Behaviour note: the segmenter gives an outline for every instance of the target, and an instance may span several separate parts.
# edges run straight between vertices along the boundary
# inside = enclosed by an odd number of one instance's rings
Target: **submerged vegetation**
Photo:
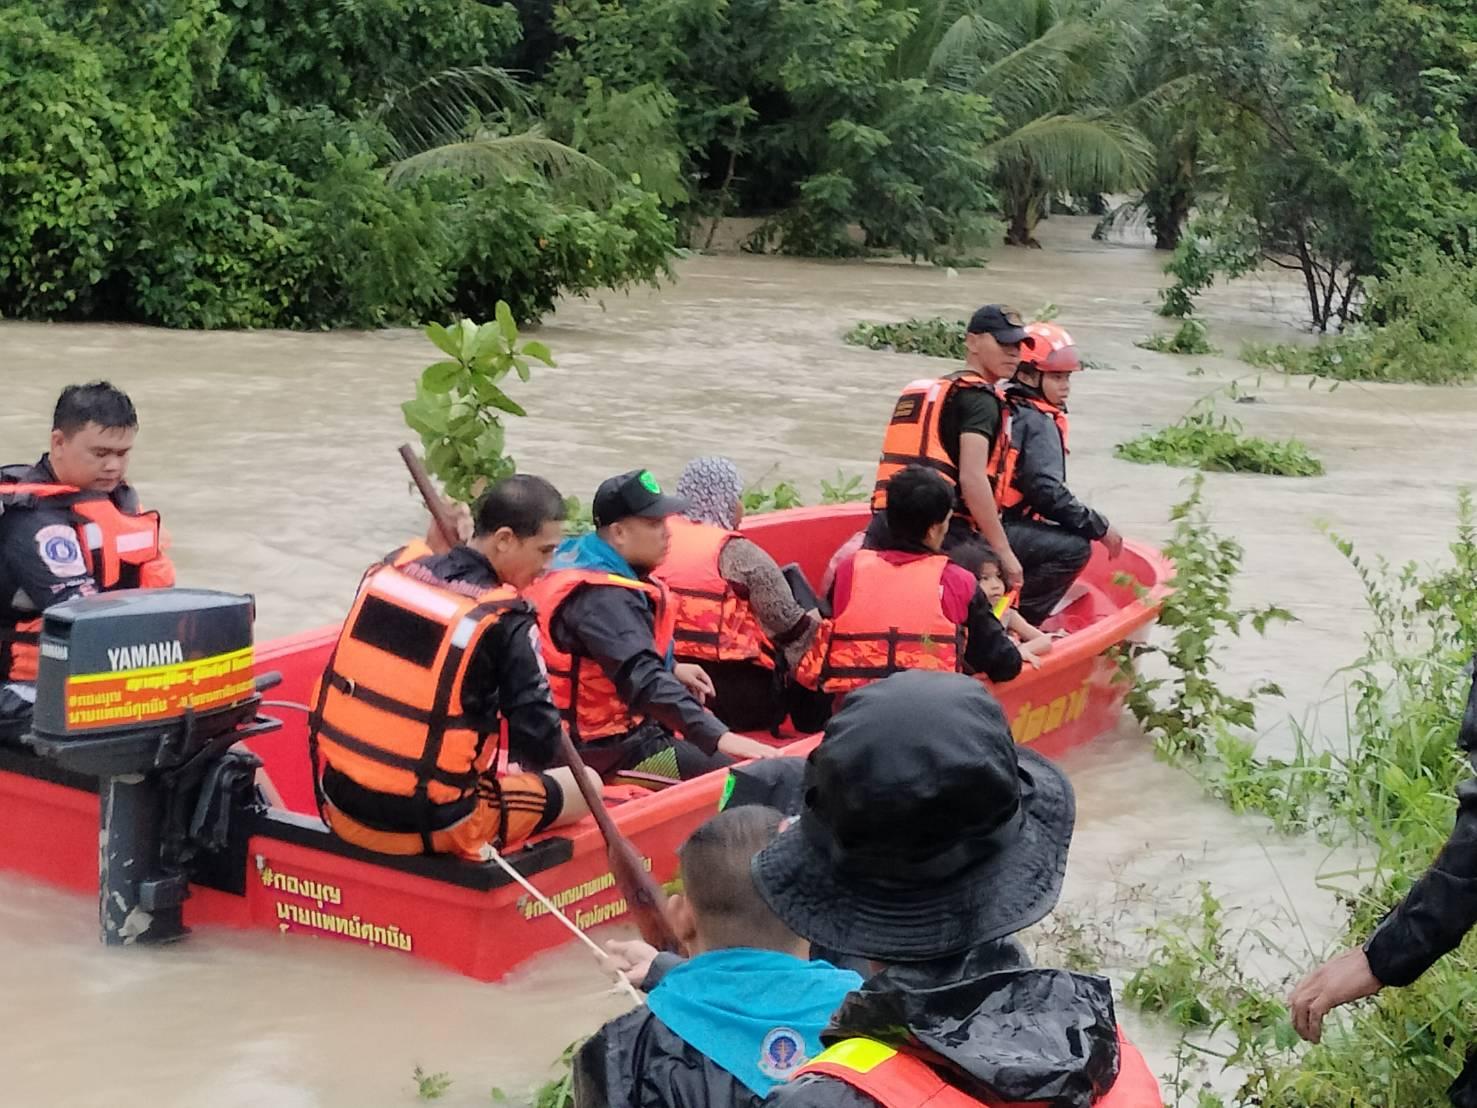
[[[1213,405],[1199,405],[1177,422],[1154,432],[1147,432],[1115,447],[1115,456],[1129,461],[1146,464],[1156,463],[1174,466],[1191,466],[1208,471],[1241,472],[1286,476],[1317,476],[1324,472],[1322,463],[1297,439],[1271,440],[1245,434],[1240,421],[1217,414]]]
[[[1186,318],[1172,335],[1156,334],[1134,344],[1143,349],[1164,353],[1199,355],[1207,355],[1219,352],[1209,342],[1205,326],[1198,320]]]
[[[938,317],[929,319],[912,319],[894,323],[880,323],[858,322],[843,338],[847,343],[875,350],[889,350],[900,353],[915,353],[954,360],[963,360],[965,353],[964,341],[966,324],[963,320],[948,320]]]
[[[1432,858],[1450,831],[1456,784],[1473,773],[1455,742],[1470,683],[1467,662],[1477,650],[1477,524],[1470,495],[1462,493],[1448,564],[1426,568],[1365,558],[1347,540],[1333,539],[1362,581],[1370,618],[1362,655],[1347,672],[1346,739],[1297,731],[1290,758],[1261,758],[1245,736],[1254,725],[1254,696],[1227,695],[1216,683],[1214,655],[1223,636],[1249,617],[1257,628],[1286,612],[1234,610],[1228,600],[1240,548],[1211,531],[1198,488],[1178,510],[1175,537],[1166,550],[1177,562],[1177,591],[1164,610],[1171,643],[1158,648],[1173,664],[1175,677],[1146,681],[1133,691],[1129,704],[1161,750],[1195,773],[1237,810],[1262,813],[1284,829],[1356,845],[1371,861],[1356,873],[1336,875],[1359,883],[1340,898],[1348,913],[1343,943],[1359,944]],[[1313,1108],[1444,1103],[1446,1091],[1472,1044],[1477,1004],[1477,940],[1470,939],[1408,988],[1387,990],[1375,999],[1333,1015],[1320,1046],[1303,1046],[1292,1031],[1283,998],[1292,978],[1318,956],[1318,951],[1281,951],[1260,931],[1232,928],[1213,889],[1206,885],[1195,910],[1152,929],[1152,947],[1125,989],[1127,998],[1184,1029],[1172,1093],[1205,1108],[1292,1104]],[[1200,1085],[1208,1064],[1229,1072],[1236,1088],[1224,1097]],[[1251,954],[1273,954],[1286,968],[1286,979],[1257,974]]]

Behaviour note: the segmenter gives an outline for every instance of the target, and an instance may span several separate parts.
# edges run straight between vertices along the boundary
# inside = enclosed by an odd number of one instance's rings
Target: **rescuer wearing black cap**
[[[1118,1033],[1110,984],[1104,977],[1032,966],[1013,935],[1050,913],[1060,893],[1075,816],[1073,793],[1065,775],[1046,759],[1014,744],[1003,710],[981,683],[963,675],[911,671],[894,675],[850,694],[805,765],[800,819],[755,857],[751,871],[760,896],[783,923],[814,944],[870,962],[875,974],[845,999],[820,1038],[827,1048],[765,1102],[772,1105],[841,1108],[1047,1104],[1069,1108],[1161,1105],[1156,1081],[1142,1058]]]
[[[1000,470],[1007,430],[1002,388],[1015,372],[1025,331],[1022,316],[1004,305],[990,304],[975,310],[966,327],[964,369],[938,379],[914,381],[903,390],[894,407],[885,435],[872,497],[873,519],[867,533],[867,545],[875,550],[888,548],[885,517],[887,481],[907,465],[920,464],[938,471],[957,490],[951,535],[962,537],[976,531],[999,556],[1008,589],[1022,584],[1022,566],[1012,551],[999,516]]]
[[[567,541],[556,554],[551,572],[524,592],[538,609],[543,651],[554,699],[587,764],[606,778],[657,787],[727,765],[731,757],[765,757],[776,753],[771,747],[733,732],[702,705],[714,688],[699,665],[674,663],[671,652],[674,611],[665,587],[648,575],[665,557],[669,542],[667,518],[686,509],[686,500],[665,493],[650,472],[641,468],[608,479],[600,484],[591,506],[595,532]]]

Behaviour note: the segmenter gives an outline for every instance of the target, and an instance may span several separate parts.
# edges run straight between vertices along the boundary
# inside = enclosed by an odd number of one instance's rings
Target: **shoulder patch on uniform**
[[[921,409],[921,398],[915,394],[905,394],[899,398],[895,405],[890,421],[891,424],[912,423],[918,422]]]
[[[36,531],[35,540],[39,555],[49,571],[59,578],[72,578],[87,575],[87,568],[73,527],[63,524],[50,524]]]

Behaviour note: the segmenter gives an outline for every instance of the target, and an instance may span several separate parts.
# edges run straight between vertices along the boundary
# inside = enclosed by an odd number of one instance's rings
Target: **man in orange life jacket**
[[[552,570],[527,591],[537,607],[553,696],[587,764],[608,780],[617,778],[656,787],[727,765],[731,757],[768,757],[776,750],[732,731],[702,705],[714,689],[699,665],[673,661],[674,608],[666,588],[648,575],[665,558],[670,541],[667,519],[688,507],[684,499],[666,494],[647,470],[633,470],[602,482],[591,505],[596,531],[566,542],[556,554]]]
[[[440,554],[418,542],[396,553],[366,574],[329,663],[310,725],[326,821],[339,837],[364,848],[392,854],[446,853],[481,861],[488,843],[497,849],[586,814],[587,809],[569,768],[546,769],[559,760],[560,715],[553,702],[541,660],[535,613],[516,593],[545,569],[562,535],[564,500],[548,481],[531,475],[514,475],[492,485],[477,502],[472,540]],[[496,774],[501,721],[505,721],[509,754],[524,772]]]
[[[55,406],[49,451],[34,465],[0,466],[0,735],[21,733],[34,705],[41,613],[69,598],[115,589],[172,586],[175,570],[163,550],[165,543],[156,513],[142,512],[137,494],[125,478],[139,422],[129,397],[105,381],[64,388]]]
[[[764,1101],[775,1108],[975,1108],[1003,1104],[1049,1108],[1160,1108],[1158,1084],[1141,1056],[1117,1031],[1111,985],[1104,977],[1033,967],[1014,935],[1050,913],[1060,893],[1075,816],[1073,792],[1065,775],[1048,760],[1014,743],[1003,710],[982,684],[958,675],[908,671],[856,691],[827,726],[825,740],[806,760],[799,823],[783,831],[753,859],[752,874],[760,895],[783,923],[814,944],[869,961],[874,975],[844,1000],[819,1038],[828,1047]]]
[[[1112,559],[1122,552],[1123,538],[1107,519],[1078,500],[1066,486],[1066,459],[1068,451],[1067,408],[1073,374],[1083,367],[1069,333],[1053,323],[1032,323],[1026,327],[1027,339],[1021,349],[1021,363],[1010,391],[1011,479],[1001,499],[1002,514],[1012,547],[1030,568],[1018,603],[1021,617],[1036,626],[1048,617],[1088,562],[1093,541],[1101,542]]]
[[[898,399],[886,432],[872,500],[874,515],[867,534],[867,546],[886,548],[886,483],[903,465],[922,464],[939,471],[957,491],[952,530],[964,536],[977,531],[999,556],[1008,588],[1021,587],[1023,570],[1002,525],[997,505],[999,474],[1007,425],[1002,388],[1015,372],[1025,331],[1020,315],[1006,306],[993,304],[976,309],[966,327],[966,363],[964,369],[939,380],[913,382]]]
[[[913,464],[897,472],[887,483],[887,547],[876,550],[863,549],[838,567],[833,592],[833,617],[825,623],[797,668],[797,679],[810,688],[833,693],[845,692],[907,668],[980,673],[995,681],[1008,681],[1019,674],[1023,658],[996,618],[975,577],[941,553],[955,494],[947,481],[934,470]]]

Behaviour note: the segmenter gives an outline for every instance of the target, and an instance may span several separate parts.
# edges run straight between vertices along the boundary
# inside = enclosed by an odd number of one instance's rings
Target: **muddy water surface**
[[[834,264],[739,256],[687,259],[668,288],[565,304],[541,331],[560,363],[516,392],[532,414],[508,434],[518,461],[586,499],[602,476],[641,464],[672,480],[689,456],[719,450],[736,458],[749,478],[785,475],[814,498],[820,478],[870,470],[885,415],[900,384],[940,368],[938,361],[847,348],[838,337],[854,320],[964,314],[977,303],[1002,299],[1028,312],[1049,301],[1100,369],[1084,373],[1073,390],[1073,486],[1130,535],[1159,540],[1186,472],[1113,460],[1113,444],[1176,418],[1199,397],[1240,375],[1258,399],[1233,411],[1256,434],[1301,436],[1326,463],[1328,476],[1303,481],[1211,474],[1206,487],[1219,527],[1245,544],[1244,598],[1288,606],[1302,622],[1231,650],[1229,682],[1276,678],[1300,716],[1336,691],[1324,681],[1356,655],[1364,614],[1355,577],[1319,530],[1325,525],[1394,560],[1437,558],[1448,535],[1457,484],[1471,479],[1477,391],[1345,385],[1336,392],[1254,375],[1232,357],[1182,358],[1137,350],[1132,342],[1163,323],[1151,314],[1160,258],[1140,246],[1091,243],[1084,220],[1052,219],[1041,251],[1001,251],[988,268],[957,273],[883,262]],[[538,1081],[563,1046],[621,1008],[578,952],[559,952],[497,987],[308,939],[203,934],[165,951],[106,951],[96,944],[92,902],[0,877],[0,988],[13,1019],[0,1042],[0,1103],[22,1105],[278,1105],[322,1108],[413,1103],[412,1067],[452,1073],[448,1105],[484,1104],[493,1085],[515,1093]],[[406,437],[397,408],[434,351],[417,332],[184,334],[129,327],[1,324],[0,329],[0,459],[37,456],[57,390],[66,382],[106,375],[131,393],[144,421],[132,477],[170,525],[182,582],[256,593],[263,638],[339,619],[364,565],[424,525],[393,448]],[[1226,813],[1185,777],[1154,762],[1140,736],[1125,730],[1070,759],[1080,811],[1065,898],[1044,934],[1047,945],[1132,934],[1204,876],[1245,916],[1281,934],[1294,952],[1327,942],[1334,907],[1316,877],[1345,861]],[[1205,302],[1212,340],[1233,355],[1242,342],[1294,339],[1300,291],[1272,277],[1216,291]],[[1128,1015],[1131,1028],[1163,1070],[1171,1036]],[[1286,735],[1276,708],[1263,713],[1274,746]]]

